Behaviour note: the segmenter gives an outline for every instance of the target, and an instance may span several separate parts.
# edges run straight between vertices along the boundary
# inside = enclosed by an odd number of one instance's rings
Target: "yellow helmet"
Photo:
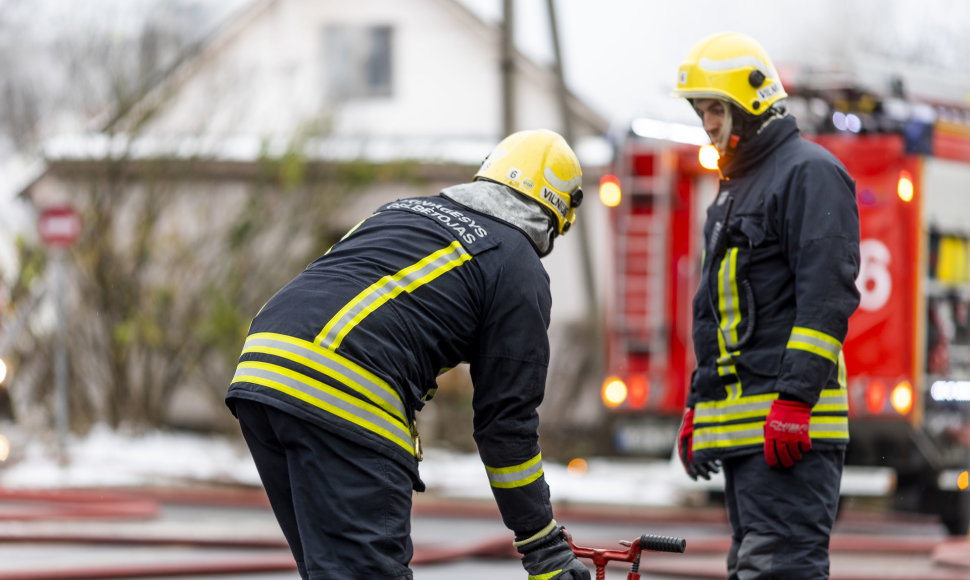
[[[776,102],[788,96],[771,61],[762,46],[752,38],[743,34],[728,32],[710,36],[697,43],[680,66],[674,95],[690,99],[701,98],[712,98],[729,100],[748,113],[755,116],[765,113]]]
[[[582,201],[582,172],[578,158],[562,136],[550,130],[528,130],[514,133],[505,138],[492,150],[475,175],[475,179],[485,179],[503,184],[537,201],[555,216],[556,231],[561,235],[568,231],[575,219],[575,210]]]

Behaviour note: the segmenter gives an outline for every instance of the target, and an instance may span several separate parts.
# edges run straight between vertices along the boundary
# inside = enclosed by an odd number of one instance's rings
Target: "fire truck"
[[[964,106],[950,106],[875,94],[857,87],[829,87],[824,90],[789,88],[789,109],[798,119],[803,134],[838,156],[856,182],[861,231],[860,306],[850,320],[844,351],[848,372],[851,441],[847,453],[847,472],[855,466],[889,470],[893,482],[884,499],[895,509],[939,515],[948,532],[966,535],[970,512],[968,477],[970,438],[970,111]],[[717,191],[716,154],[700,127],[638,118],[611,137],[616,151],[610,170],[600,181],[600,200],[609,207],[613,277],[606,304],[606,375],[601,390],[615,453],[670,458],[694,363],[691,341],[691,301],[700,279],[705,211]]]

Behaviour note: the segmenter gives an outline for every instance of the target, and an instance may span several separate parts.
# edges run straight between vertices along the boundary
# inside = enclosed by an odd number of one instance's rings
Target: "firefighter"
[[[854,181],[834,155],[801,137],[795,119],[785,111],[787,95],[767,53],[754,39],[738,33],[720,33],[700,41],[681,64],[674,94],[689,101],[718,152],[721,178],[717,195],[707,210],[703,271],[693,303],[693,338],[696,360],[678,440],[678,453],[690,478],[706,478],[723,468],[727,514],[733,531],[728,561],[730,579],[828,579],[830,535],[836,513],[848,431],[846,379],[842,350],[850,316],[860,302],[855,280],[859,270],[859,220]]]
[[[555,239],[569,230],[582,199],[581,166],[564,138],[546,129],[517,132],[503,139],[486,158],[471,182],[445,188],[437,196],[402,199],[382,206],[281,289],[255,316],[225,400],[241,427],[276,516],[304,579],[411,579],[410,514],[413,490],[424,491],[417,467],[422,455],[415,415],[435,393],[437,374],[467,361],[473,382],[474,436],[494,498],[530,578],[589,579],[589,570],[575,558],[553,516],[538,440],[538,407],[543,398],[549,356],[550,280],[540,260],[552,250]]]

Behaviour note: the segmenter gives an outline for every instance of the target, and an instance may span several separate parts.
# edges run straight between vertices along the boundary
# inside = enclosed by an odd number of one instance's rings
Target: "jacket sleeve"
[[[697,391],[694,386],[694,382],[697,375],[697,371],[696,369],[692,372],[690,380],[687,393],[685,403],[685,408],[693,409],[697,403],[698,399]]]
[[[549,357],[548,328],[551,303],[548,278],[537,259],[538,270],[528,269],[524,273],[510,267],[490,283],[492,297],[485,313],[476,356],[471,362],[471,374],[474,387],[474,436],[494,496],[506,526],[520,537],[548,525],[552,518],[549,488],[546,483],[538,440],[539,419],[537,409],[543,398]]]
[[[817,157],[795,169],[784,215],[786,222],[782,239],[794,277],[796,309],[794,324],[784,352],[777,389],[782,394],[813,405],[818,401],[821,391],[837,373],[840,365],[842,344],[848,331],[848,320],[858,305],[860,295],[855,283],[859,270],[859,215],[854,182],[845,170],[834,158]]]

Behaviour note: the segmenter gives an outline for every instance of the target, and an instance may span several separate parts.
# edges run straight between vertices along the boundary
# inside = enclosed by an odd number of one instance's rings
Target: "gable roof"
[[[95,126],[95,131],[105,133],[137,133],[139,128],[154,116],[190,81],[205,70],[206,65],[214,60],[284,0],[253,0],[244,4],[214,29],[212,33],[187,47],[171,66],[156,77],[133,102],[106,115]],[[482,40],[499,42],[501,32],[498,26],[485,21],[458,0],[428,0],[436,3]],[[574,94],[569,91],[564,100],[570,111],[573,121],[592,128],[599,134],[605,133],[609,123],[603,116]],[[556,86],[555,72],[549,67],[541,66],[515,48],[513,54],[517,78],[541,79],[551,86]]]
[[[191,135],[152,135],[150,131],[140,131],[192,80],[206,73],[206,67],[236,43],[270,11],[291,0],[251,0],[231,14],[209,34],[187,47],[171,66],[148,83],[140,95],[125,106],[106,113],[95,121],[91,131],[82,134],[64,135],[47,140],[41,148],[41,160],[27,178],[12,188],[20,196],[30,196],[31,189],[50,171],[75,175],[87,172],[97,172],[107,163],[124,159],[137,172],[140,161],[194,159],[193,170],[212,175],[247,175],[245,167],[265,157],[281,157],[292,145],[292,140],[267,140],[251,135],[234,135],[226,137]],[[423,165],[442,166],[438,172],[455,173],[450,167],[477,166],[500,136],[496,134],[453,136],[414,135],[393,137],[371,135],[355,138],[343,136],[323,135],[302,140],[302,152],[310,162],[324,163],[357,160],[369,162],[408,161]],[[436,4],[480,40],[499,42],[501,29],[486,22],[457,0],[425,0]],[[585,134],[605,135],[608,124],[605,119],[571,92],[564,99],[570,108],[574,124],[587,127]],[[558,87],[555,73],[515,50],[515,67],[520,77],[543,80],[547,86]]]
[[[231,42],[255,19],[278,0],[253,0],[244,4],[229,16],[210,33],[186,46],[172,64],[152,77],[133,100],[105,113],[94,121],[94,131],[104,133],[114,133],[123,128],[137,127],[162,102],[173,95],[184,82],[202,68],[205,62],[226,45]]]

